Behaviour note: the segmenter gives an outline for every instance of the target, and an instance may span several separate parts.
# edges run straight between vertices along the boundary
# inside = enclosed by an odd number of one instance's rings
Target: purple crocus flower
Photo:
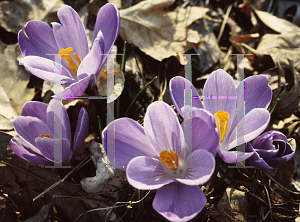
[[[149,105],[144,120],[144,128],[134,120],[127,118],[121,118],[114,121],[107,126],[102,132],[103,146],[109,149],[114,149],[114,156],[110,156],[108,151],[108,159],[119,169],[126,170],[128,182],[137,189],[146,190],[158,189],[153,202],[153,208],[170,221],[188,221],[197,215],[203,208],[207,201],[205,195],[201,190],[199,186],[209,180],[214,171],[215,165],[215,156],[217,152],[219,141],[219,136],[213,115],[204,110],[193,110],[192,115],[190,116],[192,124],[192,138],[198,138],[193,140],[190,146],[186,142],[184,132],[175,113],[170,106],[161,101],[156,101]],[[111,140],[115,147],[108,147]]]
[[[74,160],[75,153],[79,150],[87,135],[89,124],[89,118],[87,112],[84,108],[81,108],[79,115],[73,143],[73,153],[71,149],[71,131],[69,118],[67,112],[60,100],[52,99],[48,105],[44,103],[33,101],[25,103],[22,109],[21,116],[16,118],[13,122],[14,128],[26,146],[21,143],[14,138],[9,142],[9,146],[13,152],[23,159],[37,164],[46,165],[53,165],[54,162],[61,162],[56,160],[54,156],[54,150],[60,143],[62,148],[62,165],[70,165]],[[55,126],[61,127],[61,133],[59,133],[60,130],[55,130]]]
[[[233,163],[243,161],[251,156],[254,153],[246,153],[239,151],[229,151],[240,144],[240,138],[237,138],[237,131],[244,132],[243,135],[244,143],[248,142],[252,140],[262,133],[269,123],[270,117],[269,113],[266,108],[268,107],[272,97],[272,93],[267,77],[262,75],[252,76],[245,79],[236,87],[232,77],[223,70],[219,69],[211,74],[206,81],[203,91],[203,105],[196,90],[190,81],[182,77],[175,77],[170,80],[170,92],[172,100],[178,112],[184,117],[183,107],[185,106],[185,100],[184,91],[188,92],[192,89],[192,107],[201,109],[203,108],[215,115],[217,126],[220,132],[220,147],[218,151],[219,156],[227,163]],[[236,112],[245,114],[243,121],[237,123],[236,120],[237,117]],[[238,95],[243,95],[244,90],[244,97]]]
[[[255,153],[248,159],[249,164],[260,170],[270,170],[274,169],[271,166],[279,165],[289,160],[294,154],[294,150],[288,142],[287,137],[282,133],[278,131],[273,130],[264,133],[260,136],[252,143],[246,143],[246,151]]]
[[[39,21],[31,21],[26,24],[24,28],[25,32],[21,30],[18,35],[18,40],[20,49],[24,57],[19,63],[25,66],[32,74],[42,79],[52,82],[65,85],[71,85],[62,92],[55,95],[55,98],[62,99],[66,99],[81,96],[84,92],[89,84],[93,87],[98,79],[101,70],[105,63],[115,41],[118,35],[120,23],[120,17],[119,12],[116,6],[108,3],[99,10],[96,21],[91,49],[89,51],[87,38],[84,26],[77,13],[70,6],[64,5],[58,10],[58,16],[60,23],[53,22],[51,27],[46,23]],[[62,68],[53,56],[56,54],[63,58],[61,61]]]

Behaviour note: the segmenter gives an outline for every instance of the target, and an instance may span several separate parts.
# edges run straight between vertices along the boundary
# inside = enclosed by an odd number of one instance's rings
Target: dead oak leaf
[[[177,56],[181,53],[184,53],[195,46],[199,46],[200,40],[199,35],[195,35],[194,31],[188,28],[193,22],[203,17],[210,9],[202,7],[190,6],[185,8],[179,7],[173,11],[166,11],[165,8],[173,4],[176,0],[155,0],[153,1],[147,0],[131,7],[120,11],[121,20],[120,27],[120,34],[123,40],[124,40],[139,47],[141,51],[142,51],[156,60],[161,61],[172,56]],[[185,63],[184,59],[180,58],[180,62],[183,64]]]
[[[25,102],[32,100],[34,96],[34,89],[26,88],[29,81],[30,75],[23,67],[18,66],[17,57],[20,53],[18,50],[18,44],[10,45],[6,45],[0,42],[0,80],[1,78],[0,87],[0,129],[5,130],[9,130],[13,129],[12,121],[20,114],[23,106]]]
[[[252,6],[253,11],[266,26],[275,31],[282,34],[293,33],[298,33],[300,32],[300,28],[296,25],[292,23],[287,20],[280,18],[277,17],[267,12],[262,11],[258,10],[253,7]]]
[[[295,69],[299,72],[300,70],[300,47],[300,33],[292,33],[288,34],[267,34],[263,36],[256,50],[262,54],[267,54],[271,56],[275,64],[278,62],[283,66],[289,66],[290,64],[288,60],[288,59],[293,60]]]
[[[49,23],[58,19],[56,14],[59,8],[63,5],[63,1],[59,0],[16,0],[14,1],[6,1],[0,2],[0,25],[5,29],[10,32],[17,33],[21,30],[28,21],[33,20],[40,20]]]

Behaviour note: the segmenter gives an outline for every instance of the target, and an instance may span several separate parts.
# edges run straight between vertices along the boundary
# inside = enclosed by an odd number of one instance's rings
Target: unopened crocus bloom
[[[128,182],[134,187],[141,190],[150,190],[157,189],[153,204],[154,209],[170,221],[188,221],[197,215],[203,208],[207,201],[205,195],[201,190],[199,186],[209,180],[214,171],[215,165],[215,161],[214,157],[217,153],[219,137],[218,130],[215,124],[214,117],[208,112],[204,110],[193,110],[191,118],[192,126],[192,138],[197,137],[197,140],[193,140],[190,146],[187,145],[184,132],[175,113],[170,106],[161,101],[153,102],[148,108],[144,120],[144,128],[134,120],[127,118],[121,118],[114,121],[105,128],[102,133],[103,145],[108,151],[108,158],[118,168],[126,171]],[[113,150],[114,156],[109,156],[109,149]],[[109,141],[113,141],[113,146],[109,148]]]
[[[22,109],[21,116],[16,118],[13,122],[14,128],[25,145],[13,138],[9,143],[9,146],[14,153],[25,160],[38,164],[50,166],[55,162],[60,163],[65,166],[69,166],[73,162],[75,153],[80,149],[88,133],[89,119],[87,112],[84,108],[81,108],[79,115],[73,142],[73,152],[71,149],[71,131],[69,118],[67,112],[60,100],[52,99],[48,105],[44,103],[34,101],[25,103]],[[62,160],[56,160],[54,152],[61,152]],[[62,128],[57,130],[57,126]]]
[[[188,93],[192,91],[192,107],[200,109],[204,108],[215,116],[217,126],[220,132],[220,147],[218,151],[219,156],[227,163],[233,163],[243,161],[251,156],[253,152],[247,153],[240,151],[230,151],[235,147],[252,140],[262,133],[269,123],[270,116],[267,109],[272,97],[272,93],[267,77],[262,75],[252,76],[245,79],[236,87],[232,77],[223,70],[219,69],[211,74],[206,81],[203,91],[203,105],[196,90],[190,81],[182,77],[175,77],[170,80],[170,92],[173,103],[183,118],[184,116],[183,108],[185,104],[184,92]],[[246,114],[240,122],[236,121],[237,116],[236,112]],[[242,132],[243,139],[237,136],[237,131]]]
[[[287,161],[294,155],[294,151],[284,134],[278,131],[272,130],[265,133],[261,135],[252,143],[246,143],[246,151],[255,153],[248,159],[249,164],[260,170],[273,170],[272,166],[279,165]]]
[[[53,22],[51,27],[46,23],[39,21],[31,21],[26,24],[23,31],[21,30],[18,35],[18,40],[21,51],[24,57],[19,63],[25,66],[32,74],[42,79],[52,82],[64,85],[71,85],[60,93],[55,95],[55,98],[66,99],[81,96],[85,91],[88,85],[94,86],[102,68],[105,63],[119,32],[120,18],[119,12],[116,6],[112,4],[106,4],[99,10],[96,21],[91,49],[88,46],[88,42],[84,26],[77,13],[70,6],[64,5],[58,10],[58,17],[61,23]],[[61,67],[55,59],[55,54],[61,57]]]

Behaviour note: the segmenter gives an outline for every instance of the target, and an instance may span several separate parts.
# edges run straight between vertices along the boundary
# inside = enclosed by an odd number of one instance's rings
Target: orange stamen
[[[48,134],[44,134],[46,135],[42,134],[38,137],[44,138],[45,137],[49,138],[52,137]]]
[[[171,152],[166,151],[168,150],[163,150],[160,154],[160,161],[168,166],[171,170],[176,171],[178,167],[178,156],[176,152],[175,151]]]
[[[220,133],[220,143],[222,143],[226,134],[228,128],[229,118],[229,114],[227,112],[220,110],[222,111],[218,111],[215,115],[216,120],[216,124],[219,129]]]
[[[73,49],[72,47],[68,47],[70,48],[62,49],[59,51],[59,56],[66,60],[69,67],[73,72],[77,77],[77,75],[78,67],[81,63],[81,61],[79,57],[76,53],[73,53],[74,56],[78,64],[78,66],[77,65],[74,61],[71,56],[71,51],[72,53]]]

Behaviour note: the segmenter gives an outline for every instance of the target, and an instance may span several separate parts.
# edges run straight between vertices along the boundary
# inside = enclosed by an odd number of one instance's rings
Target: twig
[[[220,40],[224,30],[226,24],[231,10],[233,6],[233,4],[231,4],[228,8],[224,17],[223,23],[222,23],[221,27],[220,32],[217,39],[217,43],[219,43]]]
[[[86,164],[91,160],[90,157],[90,156],[85,159],[79,164],[69,172],[66,176],[49,187],[40,194],[33,199],[33,201],[37,200],[37,199],[51,190],[66,180],[71,174],[79,169]]]
[[[125,113],[125,117],[127,115],[130,109],[137,100],[141,93],[143,93],[148,86],[157,79],[157,76],[156,76],[142,88],[134,98],[130,105],[129,106]]]
[[[271,222],[272,220],[273,222],[272,212],[272,208],[271,201],[269,195],[269,193],[265,185],[263,185],[265,189],[268,200],[269,205],[270,209]]]
[[[264,171],[262,172],[267,176],[274,182],[278,185],[283,189],[291,193],[299,195],[300,193],[300,192],[295,192],[290,190],[282,185],[273,178],[267,173]]]
[[[203,19],[205,19],[213,22],[220,23],[223,21],[220,19],[215,19],[205,14],[203,17]]]
[[[255,194],[250,192],[248,192],[248,194],[256,198],[265,204],[268,205],[268,203],[264,200]]]
[[[268,216],[270,212],[270,209],[263,217],[263,221],[265,221]]]
[[[101,210],[106,210],[110,209],[107,213],[105,218],[105,222],[106,220],[107,215],[111,212],[112,209],[126,206],[139,203],[140,202],[146,198],[151,191],[150,189],[147,194],[141,199],[137,201],[120,202],[116,202],[113,206],[109,207],[102,208],[98,208],[86,211],[87,212],[82,213],[76,218],[74,222],[76,222],[79,218],[87,213],[88,213]],[[115,206],[118,204],[123,204],[119,206]]]
[[[139,203],[147,197],[151,191],[150,189],[147,194],[141,199],[137,201],[133,201],[123,202],[118,202],[113,206],[117,206],[115,205],[122,203],[126,205],[127,207],[128,205],[131,206],[132,204],[136,204]],[[113,208],[111,209],[110,210],[106,215],[105,220],[105,222],[106,222],[107,215],[110,213]]]

